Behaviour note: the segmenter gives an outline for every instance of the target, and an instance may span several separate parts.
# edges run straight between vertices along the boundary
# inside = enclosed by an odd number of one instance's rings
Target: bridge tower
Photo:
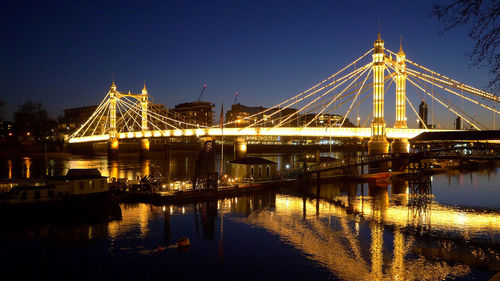
[[[117,136],[116,119],[116,104],[117,94],[118,94],[116,85],[115,85],[114,80],[110,88],[109,97],[109,131],[108,154],[110,156],[116,156],[119,148],[119,144]]]
[[[386,137],[386,124],[384,118],[384,77],[385,65],[384,61],[385,57],[384,52],[384,42],[381,38],[380,31],[377,38],[374,43],[374,48],[372,69],[373,73],[373,116],[371,124],[371,138],[368,144],[368,150],[369,154],[377,154],[388,153],[389,144]]]
[[[140,141],[140,150],[141,156],[145,156],[148,154],[150,146],[149,140],[145,136],[146,131],[148,131],[148,122],[147,118],[148,110],[148,92],[145,84],[144,82],[144,87],[142,90],[140,98],[141,110],[141,129],[143,134],[143,138]]]
[[[402,47],[402,43],[401,41],[399,53],[397,53],[395,66],[396,72],[395,81],[396,79],[396,118],[394,128],[407,128],[406,107],[406,73],[405,54]],[[409,143],[408,139],[395,139],[391,144],[391,152],[396,153],[409,153]]]

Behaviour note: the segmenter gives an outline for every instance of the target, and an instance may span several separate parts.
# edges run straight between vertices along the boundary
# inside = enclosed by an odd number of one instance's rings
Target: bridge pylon
[[[143,158],[144,157],[149,155],[150,146],[149,139],[145,137],[146,133],[148,130],[148,93],[145,83],[140,96],[141,114],[141,129],[144,137],[140,141],[140,154]]]
[[[386,123],[384,119],[384,75],[385,67],[384,42],[381,38],[380,31],[377,38],[374,43],[373,61],[372,65],[373,77],[373,116],[371,124],[371,137],[368,146],[368,150],[369,154],[379,154],[388,153],[389,145],[386,135]]]
[[[403,129],[407,128],[406,107],[406,56],[403,50],[401,42],[399,51],[396,56],[396,62],[393,64],[396,71],[395,79],[396,83],[396,108],[395,121],[394,128]],[[391,153],[409,153],[409,147],[410,145],[408,139],[404,138],[396,139],[391,143]]]
[[[119,143],[117,135],[116,120],[116,112],[117,94],[118,94],[116,85],[113,80],[109,93],[109,131],[108,152],[108,156],[117,156],[119,148]]]

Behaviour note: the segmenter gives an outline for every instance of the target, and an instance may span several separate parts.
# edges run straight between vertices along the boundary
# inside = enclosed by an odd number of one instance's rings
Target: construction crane
[[[238,95],[238,94],[237,90],[235,93],[235,97],[234,104],[236,104]]]
[[[207,87],[207,86],[208,85],[204,84],[200,94],[198,98],[198,101],[200,101],[202,96],[205,91]]]

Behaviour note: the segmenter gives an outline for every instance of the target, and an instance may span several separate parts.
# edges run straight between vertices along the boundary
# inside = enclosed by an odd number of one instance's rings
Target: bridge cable
[[[84,126],[86,126],[95,115],[98,110],[102,107],[104,103],[108,102],[109,91],[101,102],[96,110],[86,122],[69,137],[70,139],[74,137],[81,131]]]
[[[414,89],[416,94],[420,97],[420,100],[425,103],[425,99],[422,97],[417,89],[414,85],[410,83]],[[436,122],[440,129],[442,127],[437,118],[435,118],[434,113],[432,110],[429,110],[430,113]],[[417,113],[417,116],[420,120],[426,129],[428,129],[427,124],[423,122],[423,121]],[[391,64],[385,64],[394,71],[397,71],[395,67]],[[407,101],[409,101],[408,96],[406,93],[405,97]],[[411,103],[409,104],[413,107]],[[406,69],[408,69],[407,67]]]
[[[349,74],[350,78],[347,79],[340,84],[337,85],[331,89],[324,93],[319,97],[316,100],[331,92],[334,89],[340,86],[344,83],[348,81],[353,77],[352,73]],[[297,115],[305,108],[301,108],[294,113],[290,115],[275,126],[273,127],[277,127],[288,120],[289,119],[294,115],[297,114]],[[368,64],[360,68],[359,70],[355,71],[356,73],[360,72],[364,73],[371,65],[371,63]],[[315,101],[314,99],[313,101],[306,105],[306,107],[308,106]],[[344,90],[337,95],[337,97],[342,93],[345,91],[346,90]],[[351,81],[351,83],[346,89],[353,83]],[[300,99],[303,100],[304,98]]]
[[[457,115],[460,116],[467,122],[471,125],[478,130],[481,130],[477,126],[454,110],[440,100],[435,97],[431,94],[429,93],[414,82],[408,77],[407,76],[407,80],[428,95],[433,98],[437,101],[444,107],[451,111]]]
[[[456,106],[454,104],[447,100],[437,93],[433,91],[431,92],[436,95],[437,95],[452,106],[458,111],[459,111],[464,115],[468,116],[471,120],[473,120],[479,124],[481,126],[486,129],[487,129],[486,126],[482,125],[477,119],[471,116],[467,113],[463,111],[462,111]],[[420,81],[426,82],[424,81],[418,77],[410,73],[411,76],[421,80]],[[426,85],[427,84],[422,83],[424,87],[425,87],[428,89],[430,88]],[[418,81],[420,80],[415,80]]]
[[[368,78],[370,73],[371,73],[372,69],[370,69],[370,71],[363,82],[361,87],[357,93],[348,110],[346,114],[345,114],[341,124],[340,123],[340,127],[342,127],[346,119],[352,108],[352,107],[356,101],[360,93],[360,92]]]
[[[410,71],[420,79],[425,81],[438,87],[461,98],[480,106],[489,110],[497,114],[500,114],[500,111],[495,110],[495,109],[481,103],[468,97],[458,93],[441,85],[435,83],[421,76],[422,74],[416,71],[409,69]],[[459,89],[462,90],[463,92],[463,89]]]
[[[279,104],[260,112],[244,118],[244,119],[249,120],[252,118],[271,110],[278,108],[280,108],[282,105],[287,103],[291,101],[295,98],[297,98],[305,94],[321,85],[325,83],[329,80],[333,78],[341,73],[346,69],[360,60],[373,51],[373,48],[372,48],[355,60],[334,74],[325,79],[319,83],[310,88],[295,96],[284,101]],[[227,122],[223,125],[229,125],[237,122],[235,121],[230,121],[232,122]]]
[[[491,100],[496,102],[500,102],[500,97],[495,95],[478,89],[455,80],[438,73],[414,62],[407,58],[406,57],[405,61],[409,62],[409,63],[426,71],[444,79],[448,80],[450,85],[453,84],[457,85],[457,87],[462,87],[465,91],[477,96]],[[387,49],[386,50],[394,55],[395,53]]]
[[[90,122],[87,127],[85,124],[81,127],[83,131],[84,126],[85,128],[85,129],[81,135],[81,136],[85,136],[87,131],[89,130],[96,120],[99,120],[95,117],[98,117],[96,116],[102,113],[100,112],[106,111],[107,105],[110,103],[105,103],[107,104],[103,104],[103,106],[98,110],[96,110],[88,120]]]
[[[331,89],[322,94],[304,107],[289,115],[278,124],[273,127],[277,127],[283,123],[289,120],[292,116],[297,115],[303,110],[308,107],[314,102],[319,99],[323,98],[324,96],[343,84],[350,80],[355,74],[355,73],[362,72],[366,71],[366,68],[371,64],[368,64],[364,66],[346,75],[345,75],[338,80],[336,80],[333,82],[311,93],[306,96],[301,98],[300,100],[298,99],[292,103],[281,109],[282,110],[300,102],[305,99],[314,94],[324,89],[333,85],[334,85]],[[246,127],[248,128],[260,123],[263,120],[259,120],[259,121],[252,124]],[[271,116],[275,114],[279,112],[275,112],[268,116]],[[342,82],[338,83],[339,80],[343,80]]]
[[[337,101],[340,95],[344,93],[347,89],[349,89],[354,82],[356,82],[356,79],[354,79],[345,89],[337,94],[333,100],[329,102],[327,106],[326,106],[310,121],[304,126],[307,127],[321,115],[324,111],[326,109],[335,101]],[[368,70],[367,79],[370,74],[372,70],[371,67],[363,71],[362,76]],[[366,82],[366,79],[365,80]]]

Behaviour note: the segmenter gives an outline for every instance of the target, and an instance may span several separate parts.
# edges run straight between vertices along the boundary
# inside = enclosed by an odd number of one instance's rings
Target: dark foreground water
[[[123,204],[107,206],[98,212],[87,210],[35,222],[26,217],[21,221],[11,220],[0,225],[0,280],[276,280],[487,280],[500,269],[500,170],[495,168],[476,172],[458,172],[428,177],[403,179],[385,183],[359,185],[346,183],[322,185],[318,191],[315,186],[306,186],[301,189],[289,189],[250,196],[178,206],[155,206],[147,204]],[[111,167],[115,164],[100,159],[55,159],[54,166],[62,168],[77,165]],[[121,159],[117,173],[133,175],[144,173],[144,166],[134,160]],[[172,246],[182,236],[190,237],[192,247],[182,251]],[[13,159],[10,166],[22,168],[26,159]],[[8,164],[6,159],[2,164],[2,178],[8,177]],[[36,167],[38,159],[30,159],[32,167]],[[27,174],[17,170],[10,173]]]

